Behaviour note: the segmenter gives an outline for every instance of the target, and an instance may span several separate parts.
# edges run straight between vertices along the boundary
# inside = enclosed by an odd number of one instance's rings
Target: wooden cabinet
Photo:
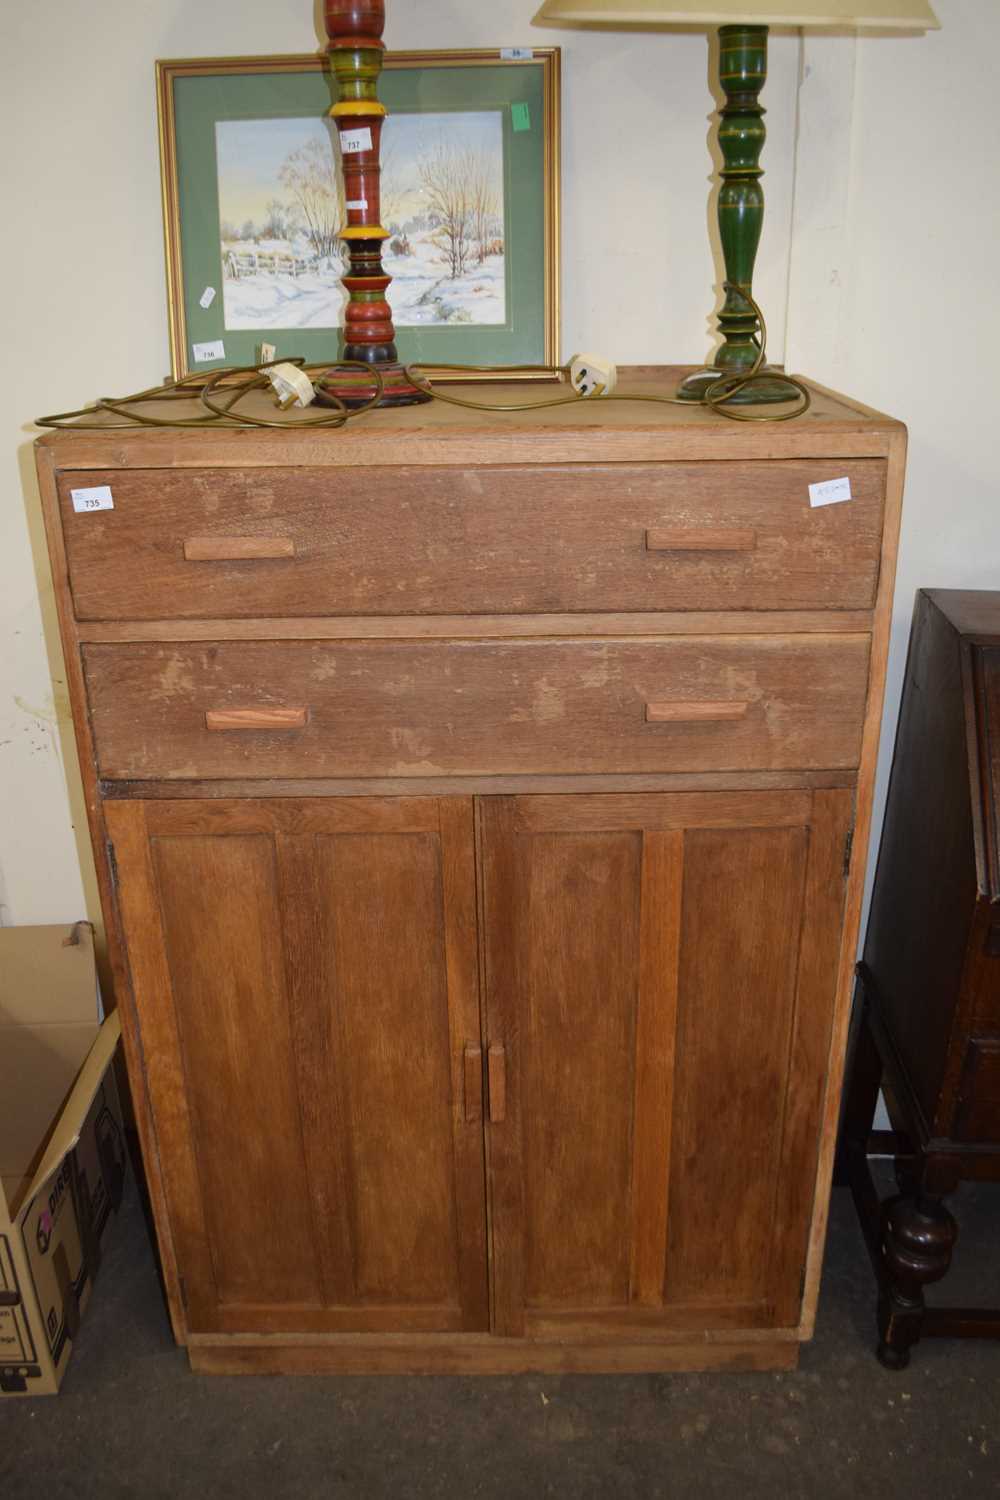
[[[685,408],[601,406],[513,416],[428,407],[374,413],[341,432],[66,432],[40,441],[39,467],[91,827],[174,1329],[199,1370],[445,1370],[763,1368],[793,1365],[814,1318],[882,689],[905,437],[899,425],[817,390],[808,422],[754,430]],[[853,500],[815,508],[808,486],[845,475]],[[73,489],[108,485],[113,508],[78,513]],[[670,384],[649,374],[631,379],[648,392]]]
[[[851,1185],[878,1282],[878,1356],[888,1368],[903,1369],[921,1336],[1000,1336],[1000,1310],[924,1304],[924,1288],[948,1274],[958,1228],[944,1201],[964,1179],[1000,1182],[1000,592],[921,589],[915,605],[883,831],[859,978],[856,1044],[842,1132],[842,1172]],[[899,1191],[880,1203],[868,1160],[869,1151],[894,1157]],[[872,1132],[880,1084],[889,1106],[892,1132]],[[967,1263],[996,1246],[966,1244]]]

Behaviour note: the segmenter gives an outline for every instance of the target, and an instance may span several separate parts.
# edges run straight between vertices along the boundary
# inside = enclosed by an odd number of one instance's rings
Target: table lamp
[[[344,331],[344,361],[326,371],[316,383],[318,403],[357,408],[375,402],[383,407],[429,401],[430,395],[413,385],[397,355],[394,327],[386,293],[392,279],[382,264],[382,244],[390,235],[381,223],[380,188],[382,126],[387,111],[376,95],[384,54],[385,0],[324,0],[324,17],[331,73],[336,82],[338,97],[330,112],[339,135],[344,181],[347,222],[339,236],[349,255],[349,267],[341,279],[348,294]]]
[[[927,0],[546,0],[533,19],[534,25],[593,25],[608,29],[648,30],[681,27],[719,25],[719,79],[726,101],[720,112],[718,139],[723,162],[717,214],[726,276],[725,298],[718,320],[722,341],[711,367],[695,372],[682,383],[679,394],[695,402],[722,376],[740,377],[751,370],[759,353],[757,316],[744,294],[752,294],[752,275],[763,220],[763,196],[759,160],[765,137],[759,95],[766,78],[768,26],[921,31],[940,26]],[[748,403],[789,401],[800,394],[779,372],[765,365],[750,383],[727,399]]]

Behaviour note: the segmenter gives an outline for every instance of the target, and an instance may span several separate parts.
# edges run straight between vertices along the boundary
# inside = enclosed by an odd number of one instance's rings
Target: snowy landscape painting
[[[215,130],[225,330],[324,329],[341,327],[346,296],[339,280],[345,267],[338,236],[346,221],[337,131],[332,122],[307,117],[216,121]],[[382,253],[386,272],[394,278],[387,294],[396,326],[437,325],[502,325],[506,322],[503,118],[500,110],[430,114],[395,114],[386,119],[382,140],[382,225],[390,232]]]

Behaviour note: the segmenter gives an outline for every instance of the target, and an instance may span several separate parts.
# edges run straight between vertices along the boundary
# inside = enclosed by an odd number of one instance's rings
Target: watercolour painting
[[[345,268],[337,233],[346,221],[338,134],[332,124],[307,118],[221,121],[216,124],[216,151],[225,330],[341,327],[345,297],[340,278]],[[389,234],[382,261],[393,281],[387,293],[396,327],[463,323],[504,325],[506,312],[503,123],[499,110],[467,113],[390,116],[385,122],[382,144],[382,222]]]
[[[378,92],[388,111],[381,139],[381,224],[387,230],[383,259],[399,357],[425,366],[548,366],[557,362],[559,53],[549,48],[503,52],[387,54]],[[300,357],[310,364],[337,361],[346,299],[341,280],[346,266],[340,234],[347,220],[338,134],[329,115],[333,85],[322,57],[311,56],[160,62],[157,71],[172,363],[175,378],[221,365],[251,366],[262,343],[275,346],[278,358]]]

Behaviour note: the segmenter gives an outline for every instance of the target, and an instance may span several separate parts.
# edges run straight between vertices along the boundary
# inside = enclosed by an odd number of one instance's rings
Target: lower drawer
[[[246,641],[204,644],[91,644],[83,652],[100,775],[108,779],[401,776],[853,768],[858,762],[868,674],[869,637],[783,636],[639,640],[395,641]]]

